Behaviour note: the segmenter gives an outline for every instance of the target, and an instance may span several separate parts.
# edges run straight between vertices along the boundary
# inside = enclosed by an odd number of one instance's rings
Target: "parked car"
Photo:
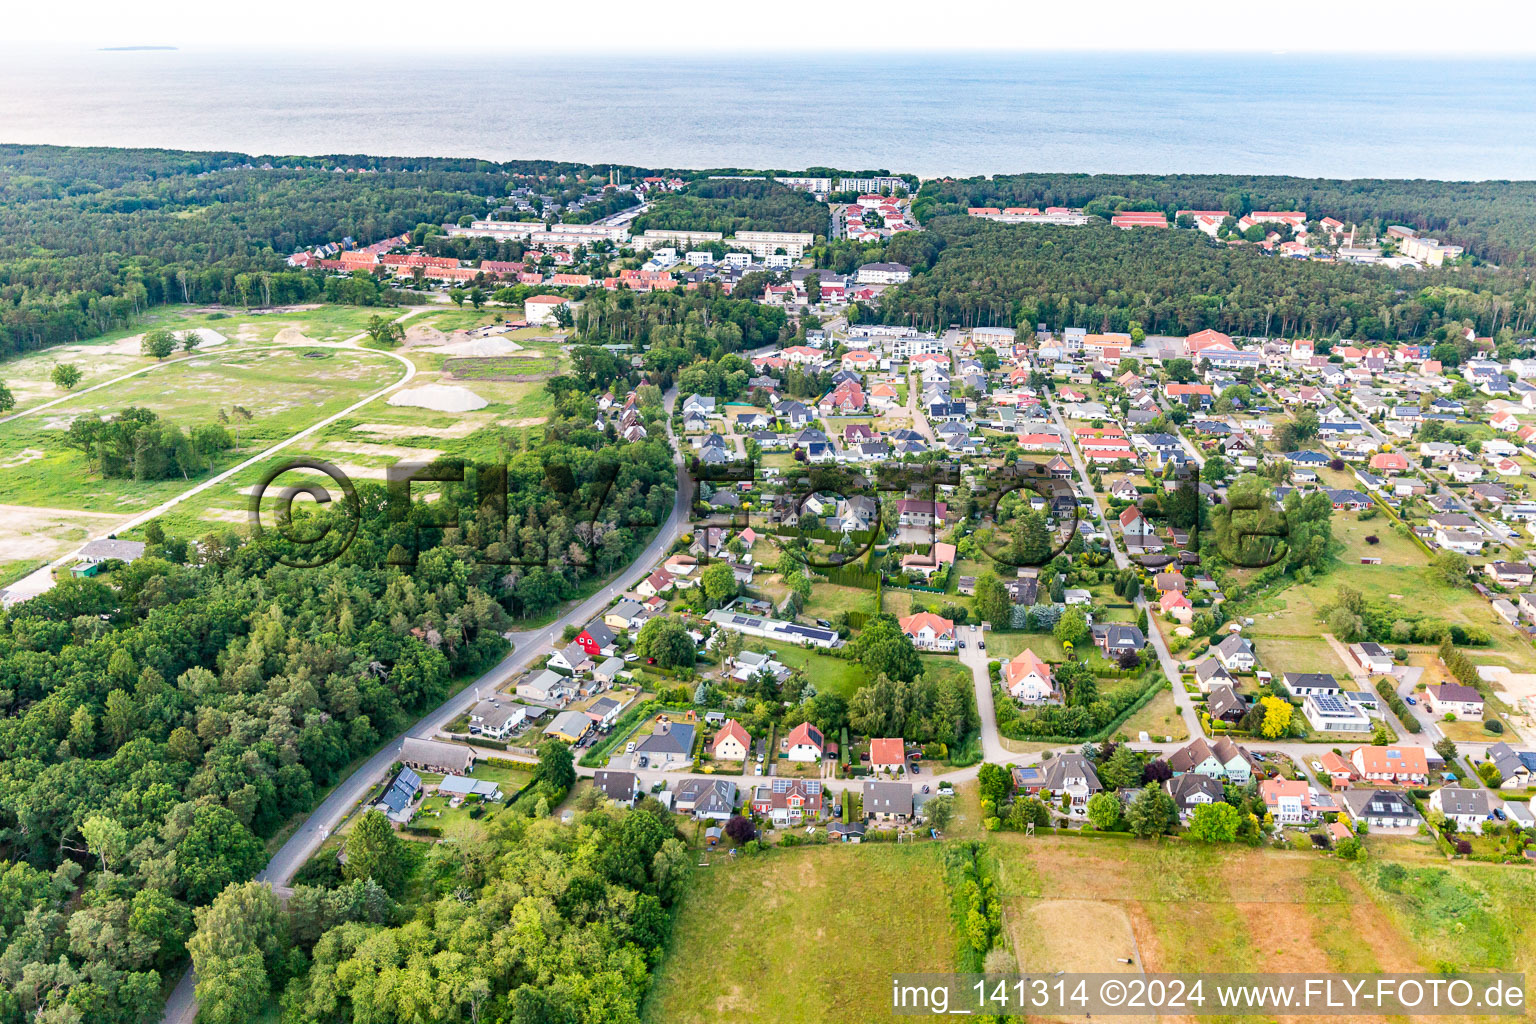
[[[636,748],[636,742],[630,742],[626,745],[625,754],[633,754]]]
[[[915,763],[911,765],[911,775],[920,775],[920,766]]]
[[[966,645],[965,641],[961,640],[958,645],[960,649],[965,649]]]
[[[924,784],[921,791],[925,794],[928,794],[930,791],[930,785]]]
[[[632,663],[638,659],[638,655],[632,651],[623,653],[622,660],[627,663]]]
[[[1416,706],[1418,702],[1412,695],[1405,697],[1405,701],[1408,705],[1412,706]]]
[[[1507,820],[1507,815],[1505,811],[1502,807],[1496,807],[1491,814],[1501,822]]]
[[[984,651],[986,650],[986,646],[984,641],[978,641],[978,646],[979,650]]]

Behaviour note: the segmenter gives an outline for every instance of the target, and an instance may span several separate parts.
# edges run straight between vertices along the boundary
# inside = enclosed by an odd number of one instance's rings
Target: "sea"
[[[352,53],[181,50],[0,50],[0,142],[236,150],[258,155],[356,153],[573,160],[664,167],[889,169],[933,177],[1033,171],[1282,173],[1307,176],[1490,179],[1536,179],[1536,61],[1474,58],[1086,53],[1002,53],[855,55],[828,53],[711,56],[519,55],[468,52]]]

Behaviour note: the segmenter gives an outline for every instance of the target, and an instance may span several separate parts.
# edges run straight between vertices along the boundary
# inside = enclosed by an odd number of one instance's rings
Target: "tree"
[[[1156,783],[1148,783],[1131,803],[1126,812],[1127,822],[1132,833],[1144,838],[1171,832],[1178,820],[1177,809],[1171,797]]]
[[[1067,607],[1056,624],[1053,631],[1055,638],[1064,644],[1070,643],[1075,647],[1080,646],[1088,640],[1091,634],[1085,614],[1079,606]]]
[[[568,303],[562,303],[551,312],[557,326],[563,329],[570,330],[574,325],[575,319],[572,311]]]
[[[973,606],[979,620],[1001,626],[1009,623],[1013,604],[1009,592],[996,573],[989,569],[984,571],[978,575],[975,586]]]
[[[989,801],[996,807],[1007,797],[1012,787],[1011,775],[1008,769],[1001,765],[990,763],[983,763],[978,770],[978,782],[981,799]]]
[[[1052,539],[1044,514],[1031,509],[1014,522],[1011,531],[1011,542],[1008,552],[1008,560],[1014,565],[1028,567],[1042,566],[1050,559],[1052,551]]]
[[[934,828],[943,831],[953,818],[954,808],[954,797],[946,795],[939,795],[931,798],[922,805],[922,810],[928,824]]]
[[[1113,793],[1108,791],[1095,794],[1088,800],[1087,811],[1088,819],[1094,828],[1104,831],[1114,831],[1120,826],[1122,815],[1120,799]]]
[[[868,620],[864,628],[848,647],[854,660],[864,665],[871,676],[885,675],[894,680],[906,682],[915,679],[921,671],[922,663],[911,638],[903,633],[895,616],[889,613],[881,613]]]
[[[1143,772],[1140,759],[1128,745],[1120,744],[1115,749],[1111,756],[1098,766],[1097,773],[1104,786],[1111,791],[1126,788],[1139,787],[1142,782]]]
[[[1274,696],[1263,696],[1259,703],[1264,709],[1264,716],[1261,728],[1261,735],[1266,739],[1277,739],[1288,734],[1293,714],[1293,706],[1290,702]]]
[[[231,810],[223,806],[200,804],[195,807],[190,826],[176,849],[176,864],[184,890],[189,901],[195,904],[209,902],[230,883],[249,877],[259,870],[266,858],[263,843],[243,825]]]
[[[657,665],[664,668],[693,666],[696,656],[696,648],[683,623],[675,618],[658,616],[645,622],[636,638],[635,649],[638,656],[648,659],[654,658]]]
[[[364,813],[353,826],[345,844],[347,859],[343,872],[347,879],[373,879],[387,892],[399,892],[405,880],[407,866],[402,842],[384,813],[375,808]]]
[[[203,338],[199,331],[195,330],[185,330],[180,336],[179,340],[182,351],[189,353],[193,352],[202,344]]]
[[[81,826],[81,834],[85,838],[88,850],[98,856],[102,871],[112,871],[114,864],[127,855],[129,844],[129,833],[117,820],[104,814],[94,814],[85,820]]]
[[[0,381],[0,413],[7,412],[14,408],[15,404],[15,399],[13,394],[6,386],[3,381]]]
[[[1435,554],[1431,561],[1430,571],[1437,580],[1453,587],[1467,586],[1469,561],[1466,556],[1454,551],[1442,549]]]
[[[726,834],[738,847],[755,838],[756,830],[750,819],[740,815],[735,815],[728,820],[724,830]]]
[[[404,339],[405,332],[403,326],[397,322],[380,315],[375,315],[370,318],[365,327],[365,331],[375,344],[389,346],[397,344]]]
[[[731,565],[723,561],[714,561],[702,571],[700,578],[700,583],[707,598],[717,604],[722,604],[737,594],[738,586],[734,571]]]
[[[538,780],[557,792],[568,792],[576,783],[576,772],[572,751],[564,742],[551,738],[541,743],[538,749],[539,760],[535,775]]]
[[[67,391],[72,390],[82,378],[82,372],[76,364],[60,363],[53,367],[50,375],[52,382],[57,386]]]
[[[1220,801],[1198,805],[1191,814],[1189,832],[1190,838],[1201,842],[1212,843],[1219,842],[1228,843],[1236,840],[1240,819],[1239,812],[1230,804]]]
[[[170,330],[163,328],[157,328],[146,333],[141,340],[141,354],[161,361],[176,351],[177,341],[175,336]]]
[[[271,980],[269,973],[286,944],[285,923],[276,895],[269,886],[254,881],[228,887],[209,906],[196,911],[197,930],[187,944],[198,976],[196,992],[200,1005],[197,1019],[218,1024],[235,1024],[257,1018],[270,999]]]

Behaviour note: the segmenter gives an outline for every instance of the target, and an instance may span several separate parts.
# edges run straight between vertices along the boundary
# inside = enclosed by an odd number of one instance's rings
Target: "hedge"
[[[1422,731],[1422,724],[1385,678],[1377,681],[1376,687],[1379,694],[1411,733],[1418,733]]]

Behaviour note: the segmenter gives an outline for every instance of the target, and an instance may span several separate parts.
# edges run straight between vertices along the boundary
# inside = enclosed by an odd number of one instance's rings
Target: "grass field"
[[[748,649],[773,652],[776,659],[791,670],[802,669],[820,693],[835,693],[847,697],[870,680],[864,668],[856,662],[833,656],[820,654],[816,650],[787,644],[771,645],[763,641],[751,640],[745,645]]]
[[[881,845],[786,849],[765,857],[728,859],[712,854],[710,866],[698,870],[680,909],[671,944],[641,1015],[648,1024],[701,1024],[727,1020],[745,1024],[803,1021],[849,1024],[896,1019],[888,1010],[891,972],[954,969],[948,959],[954,946],[938,847]]]
[[[1132,715],[1118,730],[1134,739],[1144,730],[1154,738],[1166,736],[1172,741],[1181,741],[1188,738],[1188,729],[1178,710],[1172,690],[1163,689],[1144,707]]]
[[[832,584],[818,581],[813,586],[810,598],[802,610],[802,615],[811,618],[821,618],[831,620],[837,613],[857,611],[872,615],[878,610],[876,606],[877,594],[871,590]]]

